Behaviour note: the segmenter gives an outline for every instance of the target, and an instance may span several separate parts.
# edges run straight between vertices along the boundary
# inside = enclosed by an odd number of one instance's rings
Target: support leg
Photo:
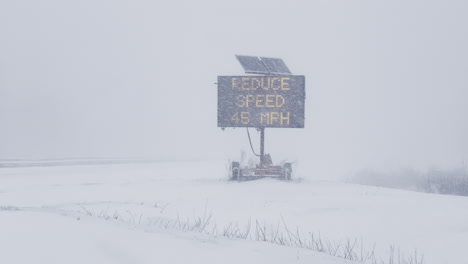
[[[264,145],[265,133],[265,129],[266,128],[262,127],[260,133],[261,131],[260,146],[260,164],[263,165],[264,155]]]

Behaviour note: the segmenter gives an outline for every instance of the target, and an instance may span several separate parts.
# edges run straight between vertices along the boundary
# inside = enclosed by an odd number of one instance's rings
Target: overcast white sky
[[[241,149],[249,150],[245,129],[229,129],[223,132],[217,126],[217,92],[215,83],[218,75],[235,75],[244,74],[233,54],[282,57],[293,73],[306,76],[306,129],[266,129],[267,150],[276,160],[289,157],[319,173],[343,173],[362,168],[396,168],[409,166],[419,168],[457,166],[468,159],[468,15],[468,1],[403,0],[379,1],[372,0],[274,1],[270,0],[254,1],[101,1],[21,0],[23,1],[0,1],[0,159],[82,158],[135,157],[163,159],[235,158]]]

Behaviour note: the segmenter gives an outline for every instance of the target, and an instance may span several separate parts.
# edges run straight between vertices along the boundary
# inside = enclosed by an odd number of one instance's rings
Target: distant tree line
[[[366,185],[385,187],[410,190],[431,193],[447,194],[464,196],[468,196],[468,168],[457,168],[455,169],[431,169],[426,172],[421,172],[411,169],[406,169],[395,172],[389,172],[385,173],[371,170],[364,170],[357,173],[349,179],[349,182]]]
[[[426,176],[424,181],[420,187],[423,191],[431,193],[451,194],[464,196],[468,196],[468,172],[466,169],[440,170],[435,169],[429,171]]]

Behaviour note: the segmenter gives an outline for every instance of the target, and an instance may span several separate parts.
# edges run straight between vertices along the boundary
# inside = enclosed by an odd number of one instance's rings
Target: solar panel
[[[282,59],[278,58],[274,58],[260,57],[260,58],[267,70],[270,74],[285,74],[290,75],[292,74]]]
[[[265,67],[258,57],[252,56],[246,56],[236,55],[236,59],[237,58],[244,69],[245,73],[262,74],[269,74],[268,70]]]

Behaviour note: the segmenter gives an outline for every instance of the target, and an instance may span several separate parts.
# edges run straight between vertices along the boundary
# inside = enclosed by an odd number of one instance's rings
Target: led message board
[[[218,127],[255,127],[260,128],[264,127],[287,128],[304,128],[305,90],[305,77],[292,75],[272,76],[264,76],[218,76]]]

